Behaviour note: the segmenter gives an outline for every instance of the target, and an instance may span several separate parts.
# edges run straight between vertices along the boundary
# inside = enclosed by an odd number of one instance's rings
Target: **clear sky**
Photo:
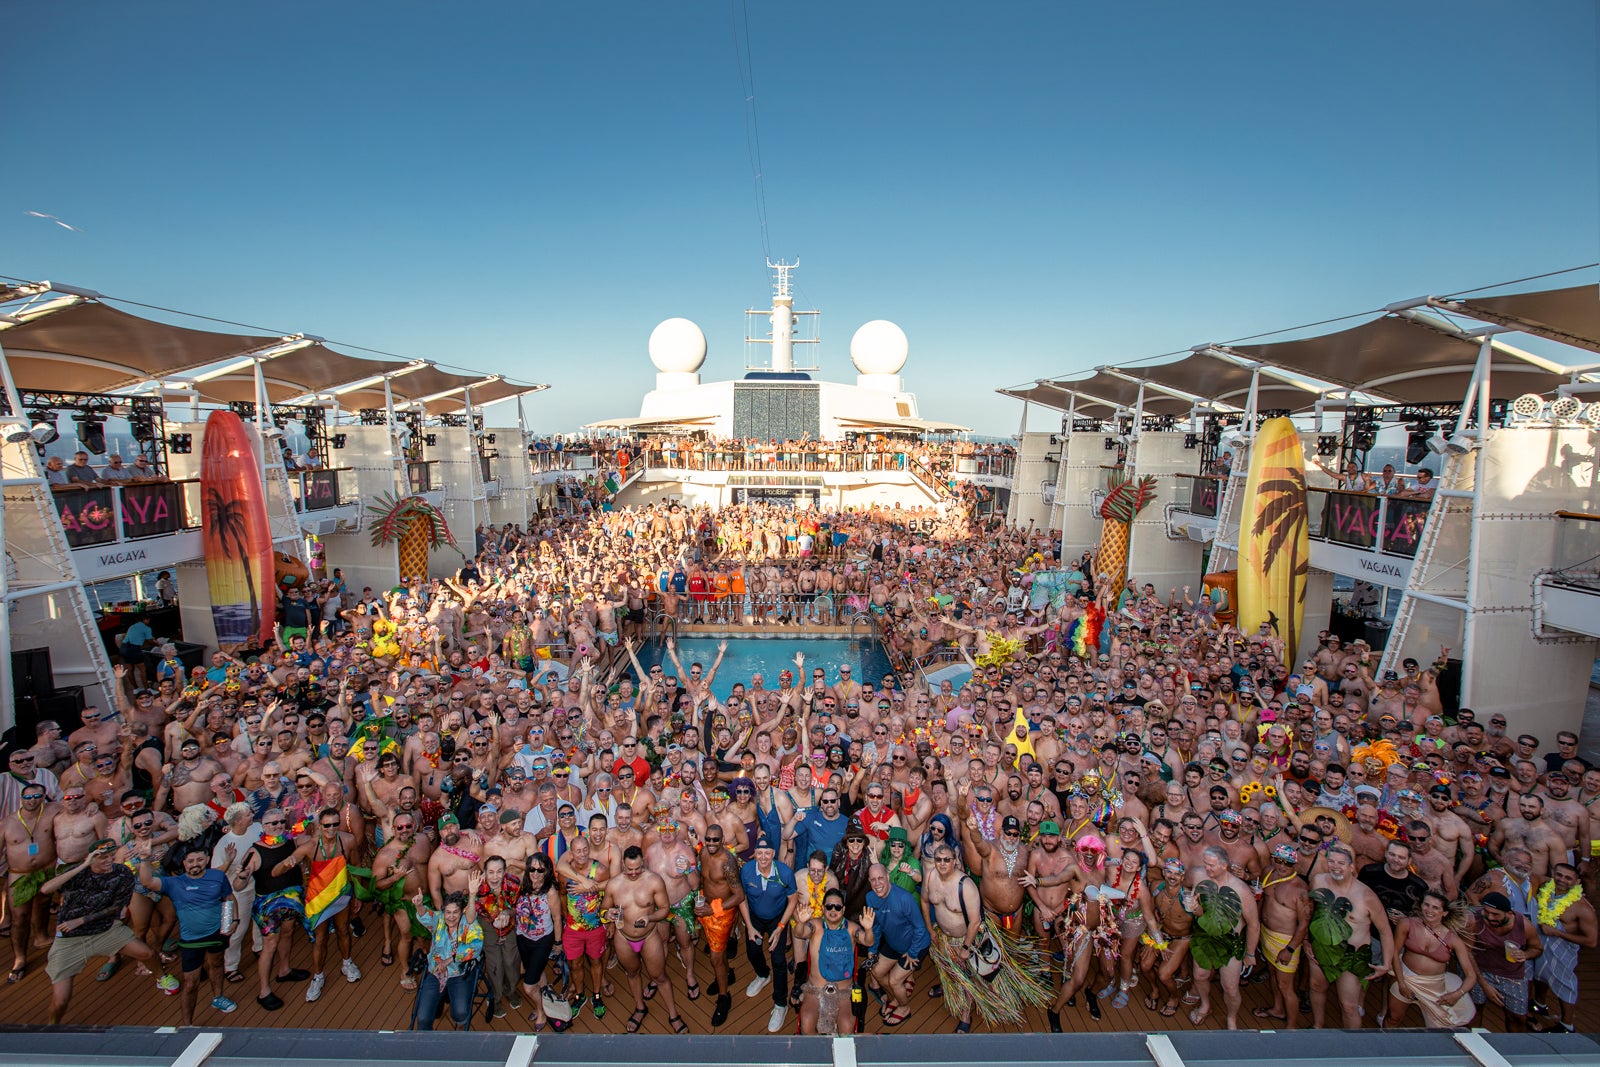
[[[799,305],[821,308],[823,371],[849,381],[848,338],[864,320],[892,318],[912,341],[906,378],[925,412],[998,434],[1014,432],[1021,406],[993,388],[1596,260],[1600,237],[1595,3],[1590,0],[1208,4],[816,2],[748,5],[749,66],[754,81],[772,255],[801,258]],[[0,275],[59,280],[153,303],[555,385],[528,405],[539,429],[570,430],[599,417],[633,414],[653,379],[644,344],[656,322],[679,314],[699,322],[710,340],[706,379],[737,376],[744,364],[744,308],[768,303],[735,39],[746,27],[742,4],[689,3],[150,2],[9,10],[0,55],[10,107],[0,165]],[[23,213],[56,214],[81,234]]]

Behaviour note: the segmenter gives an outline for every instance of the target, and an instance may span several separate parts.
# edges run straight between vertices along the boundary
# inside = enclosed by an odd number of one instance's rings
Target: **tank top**
[[[532,940],[537,940],[553,933],[554,924],[546,895],[541,893],[531,893],[517,898],[515,907],[517,936]]]
[[[1526,934],[1521,915],[1516,914],[1509,930],[1500,931],[1486,923],[1482,924],[1476,935],[1477,947],[1475,959],[1479,969],[1485,973],[1508,979],[1521,979],[1526,975],[1527,961],[1513,962],[1506,958],[1505,948],[1508,944],[1517,948],[1526,948]]]
[[[159,738],[152,736],[138,746],[136,750],[135,759],[130,772],[131,785],[137,791],[153,794],[154,780],[149,773],[139,766],[137,762],[137,753],[152,749],[156,752],[158,761],[164,762],[163,745]]]
[[[818,954],[818,965],[819,975],[824,981],[835,983],[849,981],[853,976],[855,965],[855,945],[846,923],[837,929],[823,927]]]
[[[894,811],[886,804],[883,809],[875,816],[869,808],[864,806],[857,813],[864,833],[880,842],[888,840],[888,831],[885,825],[889,819],[894,816]]]
[[[256,894],[262,896],[301,884],[301,872],[298,866],[291,868],[282,875],[273,875],[271,870],[294,850],[295,841],[289,840],[278,846],[269,846],[258,842],[254,847],[260,855],[260,861],[252,876]]]

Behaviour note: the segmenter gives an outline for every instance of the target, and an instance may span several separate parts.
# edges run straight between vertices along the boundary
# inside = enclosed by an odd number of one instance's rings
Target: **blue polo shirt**
[[[888,896],[884,898],[869,890],[864,903],[875,911],[874,934],[874,951],[885,955],[919,957],[931,946],[931,937],[923,919],[918,899],[901,887],[891,885]]]
[[[744,864],[741,873],[741,883],[753,918],[768,922],[780,919],[797,889],[793,870],[784,863],[774,860],[770,874],[763,877],[756,861],[752,859]]]
[[[141,619],[132,624],[124,635],[124,644],[138,646],[146,644],[153,640],[153,632],[151,628],[145,621]]]

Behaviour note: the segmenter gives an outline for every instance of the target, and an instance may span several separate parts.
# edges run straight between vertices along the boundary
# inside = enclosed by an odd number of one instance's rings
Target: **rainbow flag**
[[[326,918],[338,912],[350,891],[350,882],[345,858],[340,855],[321,861],[313,860],[306,890],[306,914],[308,927],[315,929]]]

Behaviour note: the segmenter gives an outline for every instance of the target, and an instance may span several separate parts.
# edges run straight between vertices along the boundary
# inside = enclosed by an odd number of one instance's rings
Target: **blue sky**
[[[1021,407],[992,388],[1596,260],[1600,242],[1595,6],[1591,2],[1148,5],[857,3],[749,4],[748,20],[772,255],[801,258],[800,305],[821,307],[823,370],[847,378],[849,334],[870,318],[896,320],[912,341],[906,379],[925,411],[993,434],[1014,432]],[[697,320],[709,337],[708,380],[742,371],[744,310],[767,298],[730,5],[718,3],[513,4],[313,3],[142,3],[11,11],[0,57],[12,105],[0,184],[0,274],[63,281],[161,305],[554,384],[528,406],[538,427],[563,431],[604,416],[633,414],[653,379],[644,344],[655,323],[674,314]],[[23,211],[50,212],[83,230],[73,234]]]

